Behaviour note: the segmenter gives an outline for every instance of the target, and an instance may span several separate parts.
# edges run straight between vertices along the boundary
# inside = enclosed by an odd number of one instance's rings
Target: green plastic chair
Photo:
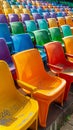
[[[34,37],[33,32],[34,31],[38,29],[36,24],[34,20],[29,20],[25,21],[25,22],[27,34],[28,32],[29,34],[33,41],[34,41]]]
[[[51,36],[49,35],[47,30],[45,29],[41,29],[43,30],[38,30],[33,32],[36,40],[36,44],[39,45],[43,46],[45,43],[51,42]]]
[[[61,26],[62,32],[64,37],[69,36],[73,35],[72,34],[72,32],[69,25],[63,25]]]
[[[62,45],[63,46],[64,46],[63,39],[62,41],[62,36],[59,28],[58,27],[54,27],[49,29],[50,33],[51,33],[52,41],[59,41]]]
[[[10,25],[12,35],[17,34],[25,33],[24,27],[22,23],[23,22],[11,22]]]

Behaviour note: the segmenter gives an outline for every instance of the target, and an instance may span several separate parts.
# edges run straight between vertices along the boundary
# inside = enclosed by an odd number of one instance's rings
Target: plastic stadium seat
[[[7,17],[9,15],[7,14],[12,14],[13,12],[14,11],[10,8],[6,8],[5,10],[4,8],[4,12]]]
[[[71,16],[67,16],[65,17],[66,21],[66,25],[67,24],[71,27],[72,33],[73,35],[73,21]]]
[[[71,16],[67,16],[65,17],[66,21],[66,25],[67,24],[72,27],[73,27],[73,23],[72,18]]]
[[[15,63],[17,75],[17,82],[21,87],[31,91],[31,93],[32,97],[38,101],[39,107],[39,120],[40,124],[42,127],[46,127],[46,123],[49,107],[52,102],[56,100],[57,100],[58,103],[61,103],[62,106],[64,93],[66,82],[66,81],[58,77],[54,76],[50,76],[46,71],[44,68],[44,66],[42,60],[40,56],[40,54],[37,49],[29,49],[31,50],[24,51],[16,54],[12,56],[13,58],[14,63]]]
[[[9,22],[14,22],[19,21],[19,18],[17,14],[8,14],[8,18]]]
[[[48,44],[43,45],[45,46],[44,47],[46,51],[48,60],[48,64],[52,72],[56,74],[60,77],[66,80],[67,82],[65,90],[64,99],[66,102],[68,95],[68,94],[71,84],[73,81],[73,63],[67,60],[64,54],[64,51],[62,45],[58,42],[52,42]]]
[[[48,24],[46,20],[44,19],[41,19],[37,20],[37,22],[40,30],[41,29],[45,29],[49,31]]]
[[[32,13],[33,19],[37,22],[38,19],[42,19],[42,16],[38,13]]]
[[[26,22],[24,21],[30,20],[30,15],[28,14],[21,14],[21,20],[24,24]]]
[[[62,39],[62,35],[59,28],[57,27],[53,27],[49,29],[52,39],[52,41],[57,41],[61,42],[61,43],[64,47],[64,44]]]
[[[33,32],[35,36],[36,42],[36,44],[42,46],[46,43],[50,42],[51,40],[51,39],[50,35],[49,35],[47,30],[45,29],[41,29],[43,30],[38,30]]]
[[[13,47],[12,40],[10,36],[10,34],[11,36],[10,31],[7,24],[5,23],[0,23],[0,38],[4,38],[5,39],[11,53],[13,49]]]
[[[10,25],[12,35],[16,34],[20,34],[25,32],[24,27],[22,23],[23,22],[11,22]]]
[[[63,17],[57,17],[59,26],[65,25],[66,23],[65,18]]]
[[[6,14],[0,14],[0,23],[7,23],[8,25],[8,21],[5,15]]]
[[[55,18],[48,18],[47,20],[50,28],[54,27],[58,27],[57,22]]]
[[[49,13],[48,12],[44,12],[43,14],[43,18],[46,19],[47,22],[47,19],[51,17]]]
[[[8,66],[4,61],[0,61],[0,76],[1,74],[0,79],[0,114],[1,112],[0,119],[0,129],[3,130],[13,129],[16,130],[23,130],[21,129],[25,130],[27,129],[35,122],[34,126],[35,126],[34,130],[38,130],[37,129],[38,124],[37,126],[38,114],[38,105],[36,101],[26,96],[24,96],[18,92],[18,91],[15,87],[15,85],[11,74]]]
[[[61,26],[62,32],[64,37],[69,36],[73,35],[72,34],[72,33],[71,29],[69,25],[63,25]]]
[[[64,43],[65,45],[66,55],[69,61],[73,62],[73,34],[72,36],[68,36],[63,38]]]
[[[8,63],[9,67],[14,79],[16,79],[15,67],[12,61],[10,53],[7,45],[5,39],[1,38],[0,39],[0,60],[3,60]]]
[[[33,20],[27,20],[29,21],[25,21],[25,23],[27,34],[28,32],[33,42],[35,39],[33,34],[33,30],[34,31],[38,29],[37,26],[36,22]]]
[[[33,43],[29,34],[20,34],[12,36],[13,43],[14,47],[14,50],[16,53],[21,51],[30,49],[34,48],[34,47]],[[43,62],[46,58],[46,55],[44,51],[42,50],[41,50],[40,54],[42,58]]]
[[[37,30],[37,26],[35,21],[33,20],[27,20],[29,21],[25,21],[25,25],[26,25],[27,32],[31,32]]]

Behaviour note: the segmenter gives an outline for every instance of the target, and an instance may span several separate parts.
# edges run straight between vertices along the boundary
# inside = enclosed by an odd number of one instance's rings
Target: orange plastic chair
[[[64,17],[57,17],[59,26],[65,25],[66,24],[65,19]]]
[[[58,27],[58,26],[57,22],[55,18],[48,18],[47,20],[50,28],[53,27]]]
[[[62,45],[58,42],[52,42],[48,44],[43,45],[45,46],[44,47],[46,51],[48,60],[48,64],[52,72],[56,73],[58,76],[66,80],[67,82],[64,96],[64,100],[67,100],[68,93],[70,88],[70,86],[73,81],[73,63],[68,61],[65,57],[64,52]]]
[[[27,130],[32,124],[36,126],[35,127],[33,130],[37,130],[38,124],[38,104],[35,100],[23,95],[18,92],[18,90],[16,90],[12,76],[8,67],[7,63],[3,61],[0,61],[0,76],[1,74],[0,79],[0,129],[3,130]]]
[[[28,90],[32,92],[31,93],[32,97],[38,101],[39,107],[39,120],[40,124],[42,127],[46,127],[46,123],[48,112],[49,107],[52,102],[56,100],[59,104],[60,102],[62,106],[63,104],[63,99],[64,93],[66,82],[66,81],[58,77],[54,76],[50,76],[46,71],[44,68],[44,67],[39,51],[36,49],[29,49],[31,50],[24,51],[16,54],[12,56],[14,61],[15,67],[16,65],[17,80],[18,84],[23,88]]]
[[[67,16],[65,17],[66,21],[66,25],[67,24],[71,27],[72,33],[73,35],[73,21],[71,16]]]
[[[66,36],[68,37],[64,37],[63,39],[65,46],[66,54],[69,61],[73,62],[73,36]]]

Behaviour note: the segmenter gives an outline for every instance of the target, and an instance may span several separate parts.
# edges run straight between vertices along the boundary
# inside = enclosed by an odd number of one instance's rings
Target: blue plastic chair
[[[34,47],[33,43],[29,34],[18,34],[13,36],[12,35],[13,45],[14,43],[14,48],[15,52],[21,52],[21,51],[30,49],[34,48]],[[40,53],[41,56],[43,61],[47,60],[46,59],[46,54],[43,50],[43,48]]]
[[[5,39],[11,53],[13,50],[13,45],[12,40],[10,34],[10,32],[7,24],[5,23],[0,23],[0,38],[4,38]]]

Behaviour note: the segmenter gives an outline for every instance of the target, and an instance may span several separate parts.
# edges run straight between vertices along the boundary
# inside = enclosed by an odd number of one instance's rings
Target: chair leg
[[[49,107],[50,104],[48,102],[40,100],[38,100],[39,108],[39,122],[42,127],[46,127],[46,122],[48,113]]]
[[[27,130],[38,130],[38,116],[33,123]],[[24,130],[24,129],[23,128],[23,130]]]
[[[54,101],[58,103],[63,107],[63,102],[64,96],[64,92]]]
[[[71,82],[66,80],[67,81],[65,90],[64,97],[64,101],[68,100],[67,99],[69,90],[70,90]]]

